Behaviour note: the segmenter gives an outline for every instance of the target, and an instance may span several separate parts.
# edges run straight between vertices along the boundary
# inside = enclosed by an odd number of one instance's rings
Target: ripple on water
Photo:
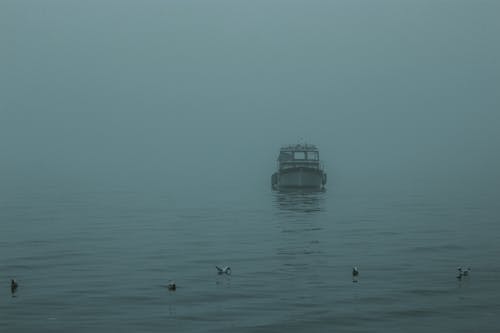
[[[453,251],[464,250],[465,248],[464,246],[456,244],[441,244],[437,245],[423,245],[406,248],[408,249],[405,251],[412,252],[424,253],[430,252],[435,253],[439,253],[443,251]]]

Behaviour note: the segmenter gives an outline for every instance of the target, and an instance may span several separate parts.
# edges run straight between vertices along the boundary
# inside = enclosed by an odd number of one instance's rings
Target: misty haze
[[[500,189],[500,1],[449,0],[435,1],[288,0],[252,1],[191,0],[147,1],[1,0],[0,13],[0,331],[11,332],[146,332],[422,332],[498,332],[500,328],[499,200]],[[285,189],[284,165],[303,170],[311,166],[318,169],[314,189]],[[300,145],[296,156],[290,148]]]

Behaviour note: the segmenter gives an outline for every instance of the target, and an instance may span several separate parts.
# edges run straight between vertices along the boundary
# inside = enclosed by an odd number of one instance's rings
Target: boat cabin
[[[280,153],[278,159],[279,169],[284,169],[297,167],[320,168],[319,157],[319,152],[316,146],[307,144],[300,144],[294,145],[285,146],[280,149]]]

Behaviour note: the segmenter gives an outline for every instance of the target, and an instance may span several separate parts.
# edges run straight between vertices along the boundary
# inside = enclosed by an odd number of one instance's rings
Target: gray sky
[[[208,186],[226,182],[235,185],[242,181],[268,184],[280,145],[302,139],[319,146],[332,182],[347,187],[398,185],[466,188],[480,191],[499,187],[500,157],[498,151],[500,140],[500,2],[495,0],[343,1],[228,1],[116,1],[41,1],[1,0],[0,5],[0,181],[11,186],[62,183],[80,186],[85,184],[156,183],[180,185],[185,180]]]

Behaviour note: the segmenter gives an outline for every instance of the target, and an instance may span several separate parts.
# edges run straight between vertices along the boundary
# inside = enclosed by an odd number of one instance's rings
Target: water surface
[[[322,192],[274,192],[269,189],[256,187],[238,192],[201,190],[195,193],[170,193],[166,190],[111,189],[88,191],[48,189],[4,195],[1,202],[0,273],[5,287],[0,289],[0,327],[2,331],[30,332],[107,331],[119,329],[131,331],[178,331],[187,332],[210,331],[269,332],[282,331],[395,332],[446,331],[469,332],[473,331],[494,332],[500,327],[495,315],[500,311],[498,223],[499,210],[487,198],[469,196],[441,197],[424,193],[403,193],[380,195],[343,191],[334,187]],[[472,266],[471,276],[460,281],[455,278],[457,266]],[[232,275],[217,275],[215,265],[231,265]],[[8,281],[14,276],[21,285],[12,298]],[[164,287],[171,279],[176,281],[178,289],[171,293]],[[358,281],[352,282],[351,269],[355,264],[360,270]]]

